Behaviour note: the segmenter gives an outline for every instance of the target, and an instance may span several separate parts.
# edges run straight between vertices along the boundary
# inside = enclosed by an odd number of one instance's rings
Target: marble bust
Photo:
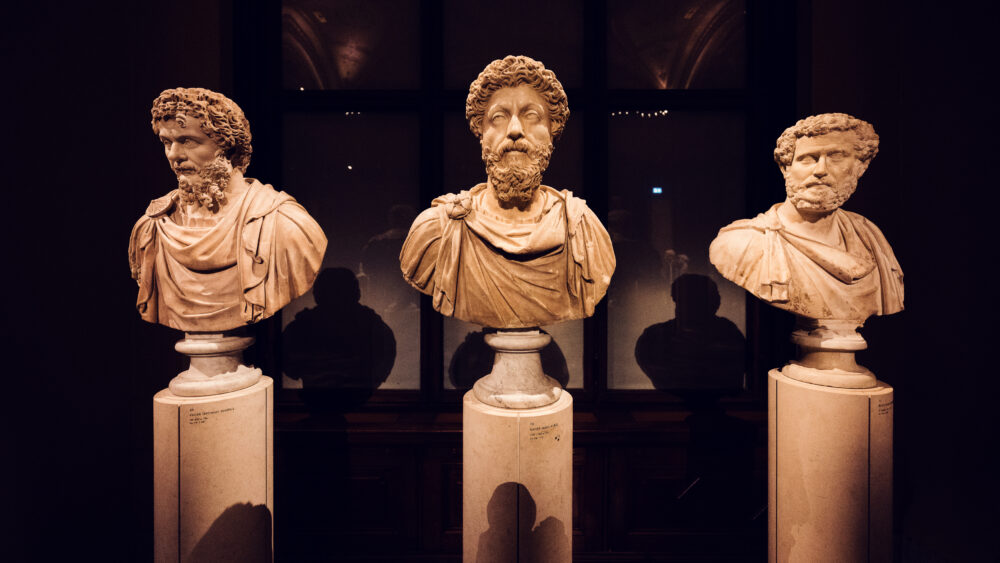
[[[177,188],[152,202],[134,226],[129,245],[130,270],[139,287],[136,308],[143,319],[188,332],[224,332],[269,318],[291,300],[308,291],[319,272],[328,240],[315,220],[289,195],[244,175],[252,153],[249,123],[235,102],[216,92],[199,88],[177,88],[163,91],[152,104],[152,128],[164,148],[165,155],[178,180]]]
[[[878,151],[879,139],[871,124],[842,113],[826,113],[802,119],[779,136],[774,156],[785,179],[787,199],[754,218],[738,220],[722,229],[710,247],[710,260],[722,275],[768,303],[813,321],[814,326],[840,321],[861,325],[869,316],[893,314],[903,309],[903,273],[887,241],[879,229],[863,216],[840,208],[855,191],[858,181]]]
[[[541,63],[525,56],[508,56],[490,63],[471,85],[466,104],[466,115],[471,131],[480,139],[487,180],[472,188],[439,197],[415,219],[399,255],[403,276],[414,288],[433,297],[433,307],[443,315],[498,329],[528,328],[590,316],[606,291],[616,264],[609,234],[584,201],[567,190],[558,190],[540,183],[553,151],[553,142],[561,135],[569,115],[567,97],[555,74]]]

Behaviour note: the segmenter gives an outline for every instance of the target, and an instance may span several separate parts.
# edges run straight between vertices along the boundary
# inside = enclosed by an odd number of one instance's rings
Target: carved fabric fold
[[[492,196],[486,184],[480,184],[471,190],[439,197],[415,220],[400,255],[402,273],[409,283],[422,292],[432,296],[435,309],[443,314],[486,326],[501,328],[533,327],[592,315],[595,304],[604,296],[615,266],[615,260],[610,238],[604,228],[583,201],[565,189],[561,192],[542,185],[537,196],[543,198],[541,215],[533,219],[513,222],[483,212],[483,198]],[[454,212],[459,203],[464,212]]]
[[[133,273],[140,285],[136,307],[143,319],[186,331],[224,331],[261,320],[274,314],[291,300],[308,291],[320,269],[327,242],[319,225],[291,196],[248,178],[249,187],[237,201],[230,202],[217,224],[211,227],[182,227],[167,217],[173,206],[155,206],[158,214],[143,216],[133,229],[129,252]]]

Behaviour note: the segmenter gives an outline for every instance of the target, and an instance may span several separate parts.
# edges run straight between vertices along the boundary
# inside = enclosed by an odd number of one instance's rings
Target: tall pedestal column
[[[273,381],[263,376],[254,385],[237,391],[216,395],[181,397],[166,389],[154,395],[154,549],[156,562],[272,562],[273,468]]]
[[[770,370],[769,378],[769,562],[891,562],[892,518],[892,471],[893,389],[879,380],[868,388],[847,388],[819,385],[786,377],[780,370]]]
[[[545,406],[527,409],[500,408],[483,404],[471,390],[464,396],[463,421],[463,558],[464,563],[569,563],[572,558],[572,396],[563,390],[555,402]]]

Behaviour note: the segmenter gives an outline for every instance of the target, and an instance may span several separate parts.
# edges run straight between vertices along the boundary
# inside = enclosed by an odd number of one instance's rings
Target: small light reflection
[[[348,164],[347,167],[348,170],[353,170],[353,169],[352,165]]]

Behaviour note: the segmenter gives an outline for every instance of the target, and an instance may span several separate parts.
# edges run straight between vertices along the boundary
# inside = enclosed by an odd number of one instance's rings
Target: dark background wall
[[[3,18],[4,121],[14,118],[14,135],[4,135],[4,170],[14,176],[5,186],[4,255],[4,382],[3,465],[12,469],[3,487],[14,526],[4,527],[6,560],[146,561],[151,545],[151,433],[149,399],[182,365],[170,351],[176,334],[141,322],[133,311],[135,287],[127,272],[126,247],[129,230],[150,199],[166,191],[174,181],[148,129],[148,103],[165,87],[194,84],[232,93],[232,7],[229,3],[182,1],[168,3],[55,3],[19,8]],[[836,2],[801,3],[799,45],[789,45],[788,65],[802,73],[798,114],[842,110],[873,122],[882,139],[882,150],[847,207],[873,219],[890,239],[906,274],[906,312],[870,321],[864,332],[872,348],[861,361],[896,387],[896,524],[900,541],[897,557],[905,561],[995,561],[1000,552],[992,536],[998,524],[996,375],[990,367],[995,206],[989,88],[995,65],[987,48],[988,18],[966,6],[895,2],[874,6],[859,0]]]

